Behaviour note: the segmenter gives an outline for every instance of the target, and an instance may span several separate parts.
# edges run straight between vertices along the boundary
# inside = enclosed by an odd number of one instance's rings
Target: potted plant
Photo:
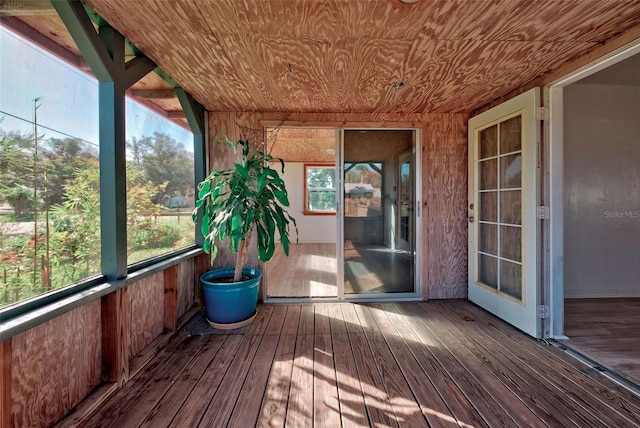
[[[198,186],[198,194],[192,218],[195,222],[199,210],[203,211],[201,228],[204,238],[203,250],[210,254],[211,264],[216,257],[219,244],[224,241],[232,253],[236,253],[235,267],[228,267],[210,270],[201,276],[202,296],[208,322],[214,327],[223,329],[238,328],[251,322],[256,314],[259,284],[262,274],[258,268],[245,266],[248,246],[252,236],[256,234],[258,258],[263,263],[272,259],[278,239],[281,243],[285,254],[288,255],[290,242],[289,233],[291,224],[297,229],[296,221],[285,209],[290,205],[284,182],[277,171],[270,167],[270,162],[279,161],[284,173],[284,161],[261,151],[250,152],[250,141],[244,140],[232,141],[224,137],[227,144],[239,160],[230,169],[212,171]],[[219,143],[224,138],[217,136],[214,143]]]

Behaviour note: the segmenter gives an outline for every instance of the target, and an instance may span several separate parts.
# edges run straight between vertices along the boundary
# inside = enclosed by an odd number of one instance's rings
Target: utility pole
[[[43,265],[41,268],[42,271],[41,282],[43,286],[48,291],[51,287],[51,274],[50,251],[50,222],[49,213],[50,209],[49,200],[49,193],[48,186],[49,186],[47,174],[47,167],[46,163],[43,165],[44,181],[45,216],[45,222],[46,256]]]
[[[38,228],[37,224],[38,220],[37,211],[37,167],[38,145],[37,111],[40,105],[39,103],[40,97],[34,99],[34,143],[33,166],[33,170],[34,208],[34,247],[33,270],[33,286],[36,286],[38,258],[37,256],[38,250]]]

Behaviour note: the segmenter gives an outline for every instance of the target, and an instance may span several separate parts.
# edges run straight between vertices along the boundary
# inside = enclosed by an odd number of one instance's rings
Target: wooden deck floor
[[[627,427],[640,426],[640,398],[552,346],[533,340],[466,301],[365,304],[262,305],[254,323],[240,331],[201,335],[180,333],[134,378],[99,409],[85,426],[148,427],[237,427],[264,426],[329,427],[350,426],[449,427]]]

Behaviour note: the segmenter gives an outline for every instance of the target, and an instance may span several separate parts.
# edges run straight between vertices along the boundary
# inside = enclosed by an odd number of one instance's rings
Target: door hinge
[[[538,305],[537,308],[536,315],[538,319],[548,319],[550,315],[550,310],[549,305]]]
[[[536,215],[537,219],[540,220],[548,220],[550,217],[550,210],[548,206],[537,206]]]
[[[536,110],[536,119],[539,120],[548,120],[549,118],[549,116],[547,108],[543,106],[544,107],[537,107]]]

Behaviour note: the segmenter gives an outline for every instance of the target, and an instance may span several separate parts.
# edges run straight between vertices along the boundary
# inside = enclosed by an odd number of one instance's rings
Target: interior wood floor
[[[344,273],[344,285],[345,293],[363,294],[378,293],[414,292],[411,257],[410,253],[406,251],[395,251],[383,245],[354,243],[347,240],[344,247],[345,268]]]
[[[289,257],[285,256],[281,246],[277,247],[274,257],[267,266],[267,292],[269,297],[337,297],[337,275],[336,244],[303,243],[290,245]],[[410,253],[403,251],[394,251],[383,245],[354,243],[347,241],[344,248],[345,264],[345,293],[352,294],[391,293],[414,292],[413,270]]]
[[[93,427],[252,427],[428,427],[640,427],[640,398],[552,345],[532,339],[467,301],[433,301],[371,304],[330,303],[307,305],[261,305],[255,322],[241,330],[201,335],[180,333],[131,380],[100,407],[84,426]]]
[[[269,297],[337,297],[337,277],[336,244],[314,243],[290,244],[289,257],[285,255],[281,245],[276,245],[276,251],[273,258],[267,265],[266,275],[267,279],[267,292]]]
[[[612,370],[627,378],[635,384],[640,386],[640,298],[617,298],[613,299],[565,299],[565,319],[564,331],[569,340],[560,341],[574,347],[604,367]]]

